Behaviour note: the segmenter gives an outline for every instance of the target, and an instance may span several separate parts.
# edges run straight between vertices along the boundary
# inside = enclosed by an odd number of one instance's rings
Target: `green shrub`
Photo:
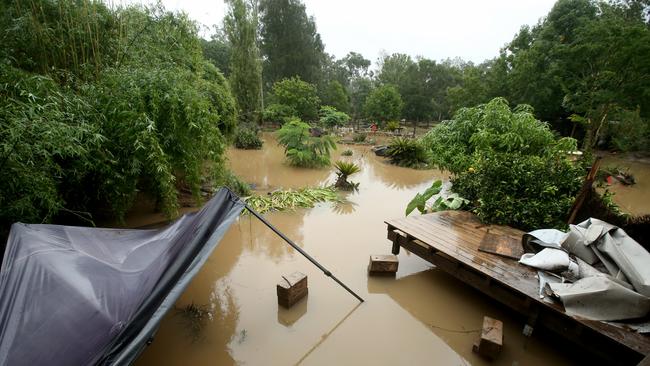
[[[291,165],[302,167],[322,167],[330,164],[330,151],[336,148],[336,144],[331,136],[312,137],[310,133],[310,126],[298,119],[293,119],[285,124],[278,132],[278,142],[285,147],[285,153],[288,160]]]
[[[250,128],[241,128],[236,131],[234,142],[235,147],[241,149],[261,149],[263,144],[256,131]]]
[[[351,156],[353,155],[353,151],[349,149],[344,151],[343,151],[341,155],[344,156]]]
[[[350,182],[347,180],[349,176],[355,174],[362,169],[356,164],[352,162],[342,161],[337,161],[334,165],[337,170],[337,181],[335,182],[335,186],[342,189],[346,190],[350,190],[357,189],[359,184]]]
[[[318,117],[318,108],[320,104],[320,100],[317,95],[316,88],[313,84],[306,82],[295,76],[296,77],[286,78],[279,81],[275,82],[272,88],[272,101],[275,103],[288,106],[296,112],[295,116],[303,120],[310,121],[315,121]]]
[[[289,106],[282,104],[271,104],[264,110],[263,115],[263,120],[269,122],[283,124],[292,118],[296,118],[297,114],[295,109]]]
[[[224,76],[203,58],[196,24],[184,15],[167,12],[160,6],[150,8],[132,7],[110,9],[103,2],[82,2],[71,0],[34,0],[29,7],[16,0],[4,3],[0,23],[6,42],[0,42],[0,196],[2,227],[15,221],[50,222],[59,215],[90,217],[108,213],[120,219],[129,210],[138,192],[144,192],[154,197],[165,214],[172,218],[177,212],[177,185],[189,186],[198,201],[202,182],[213,180],[225,171],[223,160],[225,138],[233,134],[237,119],[235,102]]]
[[[484,105],[459,110],[453,120],[444,122],[435,127],[424,136],[422,142],[432,153],[431,157],[433,164],[454,174],[452,190],[471,201],[479,217],[485,222],[510,225],[525,230],[553,227],[563,228],[575,195],[580,187],[585,170],[580,164],[569,161],[565,152],[576,150],[576,141],[568,138],[557,139],[546,124],[536,120],[529,106],[520,106],[511,111],[505,99],[497,98]]]
[[[391,163],[400,166],[412,168],[425,168],[429,163],[430,159],[428,151],[426,149],[418,140],[406,138],[395,138],[390,143],[386,152],[386,155]]]
[[[355,133],[353,136],[353,141],[359,143],[365,142],[367,137],[367,134],[363,133]]]
[[[386,124],[385,129],[388,131],[394,131],[401,127],[400,123],[397,121],[390,121]]]
[[[639,109],[635,111],[621,111],[616,114],[617,121],[609,123],[607,132],[611,141],[611,147],[624,152],[635,151],[650,151],[650,121],[644,120],[640,115]]]
[[[243,181],[237,176],[228,170],[223,170],[222,173],[217,176],[215,180],[215,186],[218,187],[224,186],[228,188],[239,196],[242,197],[246,197],[251,195],[251,190],[249,185]]]
[[[338,111],[333,107],[327,106],[323,106],[320,110],[320,122],[323,126],[331,128],[341,126],[345,124],[350,121],[350,117],[346,113]]]

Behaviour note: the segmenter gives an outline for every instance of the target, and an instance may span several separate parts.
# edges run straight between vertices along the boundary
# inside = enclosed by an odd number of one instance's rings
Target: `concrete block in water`
[[[375,274],[394,274],[397,272],[399,263],[397,255],[371,255],[368,268],[368,273],[372,275]]]
[[[480,338],[473,346],[473,351],[484,357],[492,360],[497,358],[500,353],[503,346],[503,324],[501,321],[485,316],[483,320],[483,324]]]
[[[288,309],[298,302],[308,294],[308,288],[307,275],[300,272],[295,272],[286,276],[282,276],[282,279],[278,283],[276,287],[277,288],[278,304]]]

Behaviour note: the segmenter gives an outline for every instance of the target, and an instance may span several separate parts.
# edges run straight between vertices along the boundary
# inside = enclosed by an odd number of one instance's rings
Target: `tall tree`
[[[312,84],[303,81],[296,77],[292,77],[276,82],[272,88],[273,92],[272,97],[272,101],[277,104],[290,107],[295,112],[298,117],[305,121],[315,121],[318,117],[318,108],[320,104],[320,100],[317,94],[316,87]]]
[[[265,58],[264,68],[266,81],[269,85],[281,79],[297,76],[304,81],[314,84],[318,84],[321,73],[321,67],[325,57],[323,44],[317,31],[314,17],[307,17],[305,5],[299,0],[260,0],[261,51]]]
[[[395,120],[400,118],[402,110],[404,104],[400,95],[396,87],[390,84],[385,84],[371,91],[366,100],[364,108],[367,116],[370,118],[379,120],[379,122],[383,123],[390,120]]]
[[[245,122],[258,123],[261,111],[261,86],[262,80],[260,55],[257,46],[257,28],[258,24],[256,2],[252,1],[248,2],[244,0],[226,0],[228,11],[224,20],[224,26],[227,37],[232,47],[230,59],[230,85],[237,100],[240,111],[240,121]]]
[[[215,65],[225,76],[229,76],[230,72],[230,62],[232,49],[222,29],[220,29],[213,35],[212,35],[210,40],[201,39],[201,43],[204,57]]]
[[[321,93],[320,97],[322,104],[334,107],[339,111],[345,112],[349,112],[350,108],[350,103],[348,94],[345,88],[337,80],[333,80],[327,84],[324,89]]]

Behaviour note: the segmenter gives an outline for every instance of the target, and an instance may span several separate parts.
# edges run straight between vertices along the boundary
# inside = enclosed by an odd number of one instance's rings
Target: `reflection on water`
[[[361,185],[357,192],[346,193],[349,204],[324,203],[310,210],[267,214],[268,220],[300,245],[351,288],[367,300],[362,305],[255,219],[244,215],[233,225],[206,264],[180,299],[178,306],[189,304],[209,304],[214,310],[214,318],[204,327],[203,342],[192,342],[171,314],[165,319],[155,340],[138,361],[137,365],[294,365],[408,365],[431,364],[460,365],[469,364],[488,365],[470,351],[485,314],[504,321],[505,343],[503,354],[492,364],[503,365],[571,364],[566,352],[535,336],[528,341],[521,335],[522,321],[488,298],[438,271],[431,269],[431,265],[406,251],[401,252],[397,278],[367,277],[368,255],[389,253],[391,246],[387,238],[384,220],[403,216],[406,203],[418,192],[424,190],[435,179],[446,178],[442,172],[410,170],[387,165],[365,146],[339,147],[337,154],[350,147],[355,153],[349,159],[360,164],[363,170],[350,178]],[[283,163],[283,150],[276,145],[271,135],[265,134],[265,149],[260,151],[229,151],[231,165],[236,173],[263,190],[331,184],[335,176],[332,169],[313,170],[292,168]],[[276,285],[281,276],[297,271],[308,274],[309,296],[290,310],[279,309],[277,302]]]
[[[622,208],[622,210],[635,216],[650,214],[650,162],[646,161],[633,161],[619,157],[609,155],[603,161],[603,166],[611,166],[623,168],[624,170],[629,169],[629,172],[636,178],[636,184],[628,186],[626,186],[615,180],[608,188],[614,194],[613,201]]]

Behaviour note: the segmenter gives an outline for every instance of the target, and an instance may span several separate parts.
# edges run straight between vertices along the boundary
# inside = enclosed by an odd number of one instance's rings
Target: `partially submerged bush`
[[[345,124],[350,121],[350,116],[343,112],[336,110],[336,108],[328,106],[322,106],[319,113],[320,117],[320,123],[324,126],[330,128],[343,126]]]
[[[286,156],[290,164],[299,167],[308,167],[312,168],[325,166],[330,164],[330,151],[336,148],[336,144],[331,136],[326,135],[319,137],[315,137],[311,136],[309,125],[297,119],[293,119],[285,124],[278,132],[278,142],[285,147]]]
[[[344,156],[351,156],[353,155],[353,151],[349,149],[344,151],[343,151],[341,155]]]
[[[497,98],[488,103],[474,108],[465,108],[458,111],[453,120],[443,122],[425,135],[422,141],[430,151],[433,164],[454,174],[452,189],[472,202],[479,217],[486,222],[511,225],[526,230],[550,227],[562,228],[566,226],[566,219],[573,200],[581,185],[584,170],[582,166],[567,159],[566,151],[576,150],[576,140],[568,138],[557,139],[546,124],[536,120],[529,106],[520,106],[511,111],[505,99]]]
[[[352,138],[354,142],[359,143],[365,142],[367,137],[367,134],[363,133],[355,133]]]
[[[337,161],[334,165],[337,170],[337,180],[335,183],[335,187],[346,190],[352,190],[358,188],[359,184],[348,181],[348,177],[355,174],[361,170],[359,166],[353,162],[341,161]]]
[[[386,123],[385,129],[388,131],[394,131],[400,128],[401,126],[399,122],[397,121],[390,121]]]
[[[234,142],[235,147],[241,149],[261,149],[263,144],[256,131],[250,128],[241,128],[236,131]]]
[[[429,154],[425,147],[416,139],[402,138],[396,138],[391,141],[388,147],[386,154],[392,164],[405,167],[414,168],[423,168],[427,166],[430,160]]]
[[[274,103],[267,106],[263,113],[263,120],[267,122],[271,122],[280,124],[284,124],[292,118],[296,118],[297,114],[295,109],[287,105]]]

